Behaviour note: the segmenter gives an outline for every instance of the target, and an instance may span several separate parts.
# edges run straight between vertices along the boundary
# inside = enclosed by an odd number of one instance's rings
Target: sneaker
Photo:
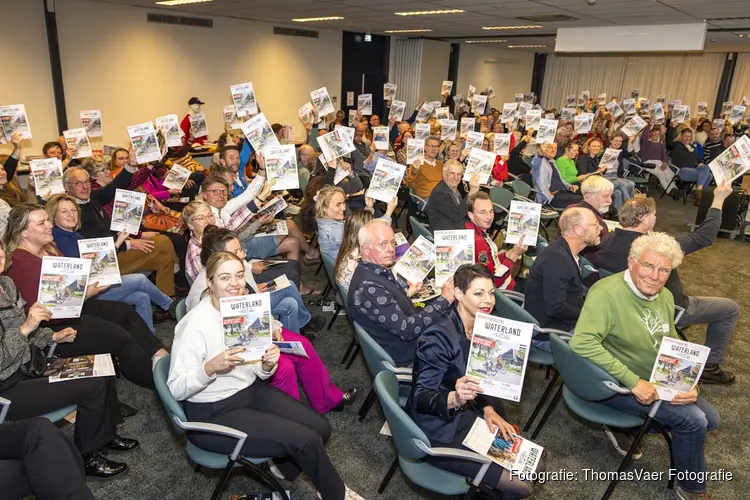
[[[736,382],[735,375],[731,372],[725,371],[717,364],[707,364],[703,371],[700,379],[699,380],[700,383],[717,385],[730,386]]]
[[[674,489],[675,497],[681,500],[714,500],[718,497],[713,493],[707,491],[699,492],[691,492],[684,490],[678,483]]]
[[[634,439],[631,435],[621,432],[606,432],[607,436],[615,449],[621,456],[625,457],[632,444]],[[632,455],[632,460],[639,460],[643,454],[642,450],[639,445]]]

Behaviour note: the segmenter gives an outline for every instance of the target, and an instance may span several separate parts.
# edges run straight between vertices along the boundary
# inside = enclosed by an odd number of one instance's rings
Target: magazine
[[[204,112],[198,112],[200,113],[190,114],[189,118],[191,129],[192,138],[207,137],[209,133],[207,123]]]
[[[423,102],[421,106],[419,107],[417,116],[416,118],[417,122],[425,122],[429,119],[432,114],[433,110],[432,104],[428,102]]]
[[[467,137],[465,142],[464,149],[470,151],[475,148],[481,149],[485,137],[485,133],[471,131],[467,133]]]
[[[115,246],[113,237],[106,237],[104,238],[98,238],[79,240],[78,245],[80,258],[90,260],[91,264],[89,282],[95,283],[99,286],[118,284],[122,283],[117,256],[117,250]]]
[[[370,198],[388,203],[397,195],[399,189],[405,172],[406,166],[383,158],[379,158],[372,176],[372,179],[367,194]]]
[[[75,258],[43,256],[38,295],[37,300],[51,311],[51,319],[72,318],[78,318],[81,312],[91,267],[91,260]]]
[[[469,132],[473,132],[475,128],[475,118],[469,118],[465,117],[461,118],[460,125],[460,136],[463,138],[467,138]]]
[[[401,257],[408,249],[410,245],[408,241],[404,235],[400,232],[396,232],[394,235],[396,245],[395,258],[397,259]]]
[[[577,134],[588,134],[592,128],[594,117],[594,113],[583,113],[574,117],[574,127]]]
[[[722,107],[721,114],[722,116],[730,114],[732,110],[734,105],[734,101],[726,101],[722,103]]]
[[[743,97],[741,100],[740,105],[746,106],[750,106],[750,98],[747,98],[749,97],[743,95]]]
[[[477,147],[470,150],[470,151],[463,177],[463,181],[469,182],[474,175],[479,175],[479,185],[488,185],[497,155],[493,152],[483,150]]]
[[[669,113],[673,113],[671,112],[677,107],[681,105],[681,100],[669,100],[667,109]]]
[[[318,143],[322,153],[326,161],[331,161],[354,151],[355,149],[352,139],[348,132],[342,128],[338,128],[333,131],[318,137]]]
[[[407,140],[406,146],[407,164],[411,166],[416,161],[424,162],[425,139],[418,139],[412,138]]]
[[[446,230],[446,231],[434,231],[435,265],[435,285],[439,288],[454,275],[459,266],[466,264],[474,264],[474,230]]]
[[[403,101],[392,100],[394,101],[391,101],[388,119],[390,121],[394,121],[398,122],[402,121],[405,109],[406,103]]]
[[[310,94],[313,105],[314,103],[318,108],[319,117],[323,117],[336,112],[334,108],[326,87],[321,88],[313,91]]]
[[[671,123],[676,125],[687,121],[687,107],[680,105],[674,107],[672,114],[672,118]]]
[[[721,130],[724,128],[726,120],[722,119],[714,119],[712,122],[712,128],[717,128]]]
[[[159,161],[162,157],[161,151],[152,122],[146,122],[141,124],[130,126],[128,128],[128,133],[136,155],[136,160],[140,165],[154,161]]]
[[[298,109],[298,115],[300,119],[306,127],[312,127],[314,124],[314,114],[313,103],[307,102]]]
[[[175,190],[182,191],[191,174],[190,170],[187,169],[175,163],[174,163],[166,175],[163,181],[163,186],[169,190]]]
[[[665,94],[661,94],[656,97],[656,102],[661,103],[663,106],[666,102],[666,96]]]
[[[522,239],[525,245],[532,246],[536,245],[540,219],[541,215],[541,204],[532,202],[526,202],[515,200],[511,200],[506,236],[504,240],[505,244],[518,244]]]
[[[734,105],[728,119],[732,124],[737,124],[741,122],[747,110],[747,106],[739,105]]]
[[[584,101],[584,106],[590,99],[590,91],[588,90],[584,90],[581,94],[582,97]]]
[[[515,101],[518,103],[522,102],[524,99],[524,93],[516,93],[514,96]]]
[[[678,394],[691,391],[697,384],[703,371],[711,349],[709,347],[666,336],[663,336],[661,343],[649,381],[656,389],[661,400],[670,401]]]
[[[459,109],[463,107],[464,101],[463,94],[456,94],[453,96],[454,104],[454,109]]]
[[[621,229],[622,227],[620,223],[616,221],[608,220],[605,219],[604,221],[607,228],[608,232],[612,232],[619,228]]]
[[[480,386],[486,395],[518,402],[521,396],[533,331],[533,324],[516,321],[478,312],[475,320],[466,374],[478,378]]]
[[[372,98],[372,94],[360,94],[358,97],[358,110],[361,115],[365,116],[374,114],[373,113],[372,109],[373,105]]]
[[[481,115],[485,114],[485,110],[487,102],[487,95],[475,94],[471,102],[471,113],[477,113]]]
[[[728,148],[710,163],[709,167],[718,186],[724,181],[730,183],[742,175],[750,169],[750,138],[746,135],[742,135],[734,144]]]
[[[276,180],[271,191],[279,191],[287,189],[299,189],[299,182],[297,162],[294,144],[267,147],[262,151],[265,159],[266,176],[269,181]]]
[[[334,175],[334,179],[333,181],[334,185],[338,185],[341,181],[350,176],[350,172],[346,169],[345,169],[341,160],[337,161],[336,171]]]
[[[429,124],[425,123],[417,123],[415,126],[415,138],[425,140],[431,135],[431,128]]]
[[[561,109],[561,117],[560,119],[564,121],[574,121],[576,117],[577,112],[575,108],[566,108],[568,107]]]
[[[517,472],[529,478],[536,470],[544,448],[514,433],[511,443],[497,430],[493,432],[489,430],[486,422],[478,416],[462,444],[466,447],[488,458],[505,469]]]
[[[435,265],[435,245],[424,237],[420,235],[406,252],[396,263],[393,268],[394,272],[401,276],[411,284],[422,282]]]
[[[502,156],[508,156],[510,153],[510,133],[504,134],[497,133],[493,144],[492,149],[497,155]]]
[[[629,137],[633,137],[639,133],[645,126],[646,128],[647,123],[641,116],[635,115],[621,128],[621,132],[625,134]]]
[[[639,110],[641,114],[647,114],[651,103],[650,99],[646,98],[641,98],[638,102],[638,104]]]
[[[470,85],[469,85],[467,93],[467,97],[466,99],[467,103],[471,104],[473,101],[476,92],[476,88],[474,86]]]
[[[706,102],[699,102],[698,105],[697,112],[697,116],[708,116],[708,103]]]
[[[650,110],[651,116],[655,124],[659,124],[664,122],[665,116],[663,104],[659,103],[656,103],[651,106]]]
[[[636,101],[633,97],[629,99],[624,99],[622,102],[622,110],[623,108],[625,114],[628,115],[635,115],[636,113]]]
[[[72,380],[99,377],[115,376],[116,374],[110,353],[105,354],[86,355],[68,358],[57,358],[50,362],[44,375],[48,377],[50,383],[54,383]]]
[[[637,101],[639,98],[639,89],[635,88],[631,91],[631,98],[635,101]]]
[[[268,121],[263,113],[259,113],[243,123],[241,129],[243,133],[256,151],[262,152],[266,147],[275,146],[279,146],[280,144]]]
[[[102,124],[102,115],[100,110],[85,110],[79,112],[80,118],[81,126],[85,131],[88,137],[102,137],[103,133]]]
[[[442,293],[442,289],[437,287],[433,278],[429,278],[424,282],[421,290],[415,295],[411,299],[413,303],[424,303],[432,299],[439,297]]]
[[[387,126],[377,126],[372,128],[373,134],[373,141],[377,150],[388,150],[389,146],[389,130]]]
[[[257,284],[259,294],[265,292],[271,293],[277,291],[282,290],[291,286],[290,282],[285,274],[264,283]]]
[[[453,81],[443,81],[441,87],[441,95],[443,96],[450,95],[452,91],[453,87]]]
[[[275,196],[258,210],[253,217],[259,219],[269,215],[274,216],[283,210],[288,206],[286,202],[282,196]]]
[[[117,232],[125,230],[130,234],[138,234],[142,218],[147,197],[147,193],[143,193],[125,190],[121,189],[117,189],[115,195],[111,221],[110,230]]]
[[[536,142],[539,144],[551,143],[555,141],[557,130],[558,123],[557,120],[553,120],[541,119],[539,129],[536,134]]]
[[[263,265],[267,268],[277,265],[284,264],[290,261],[286,260],[268,259],[250,259],[250,264],[258,263]]]
[[[349,127],[353,127],[358,123],[357,118],[357,110],[355,109],[350,109],[348,112],[348,125]]]
[[[278,236],[285,236],[289,234],[287,225],[286,221],[273,221],[263,226],[262,226],[254,236],[255,237]]]
[[[518,104],[514,102],[515,103],[504,103],[502,111],[501,121],[504,123],[512,122],[515,118],[515,115]]]
[[[396,89],[397,91],[397,85],[392,83],[384,83],[384,91],[383,89],[384,100],[391,101],[395,100]]]
[[[437,120],[446,120],[450,119],[450,114],[449,107],[445,106],[447,107],[440,107],[435,109],[435,116]]]
[[[623,115],[624,113],[623,109],[621,108],[617,102],[613,100],[608,103],[605,107],[608,112],[614,117],[612,118],[618,118],[618,117]]]
[[[577,96],[576,103],[576,107],[579,108],[583,108],[585,104],[585,102],[584,98],[582,94],[580,94]]]
[[[89,139],[84,128],[79,128],[75,129],[71,129],[63,131],[63,135],[69,149],[74,148],[77,150],[77,154],[71,158],[75,159],[79,159],[93,156],[92,149],[90,145]]]
[[[235,105],[228,105],[223,107],[223,113],[225,126],[233,130],[240,130],[242,126],[243,122],[241,118],[237,114]]]
[[[19,104],[15,105],[10,105],[0,106],[0,122],[6,140],[10,141],[13,134],[18,133],[22,134],[24,139],[32,139],[30,127],[26,113],[24,104]]]
[[[603,168],[606,167],[607,169],[604,173],[605,176],[611,178],[617,176],[617,168],[620,163],[618,159],[620,156],[620,150],[618,149],[606,148],[601,160],[599,160],[599,168]]]
[[[526,122],[525,129],[530,129],[531,128],[535,130],[539,128],[539,123],[541,119],[542,111],[538,110],[531,109],[526,111],[525,116],[525,124]]]
[[[254,294],[236,297],[226,297],[220,298],[220,313],[224,336],[224,341],[226,349],[238,347],[243,347],[244,351],[235,355],[247,361],[260,361],[267,348],[272,344],[272,331],[273,319],[271,315],[271,301],[269,293],[258,293]]]
[[[456,120],[440,119],[441,135],[440,139],[443,140],[448,139],[452,140],[456,139],[457,122]]]
[[[602,94],[598,94],[596,101],[598,106],[605,106],[607,102],[607,94],[605,93],[600,93]]]
[[[169,114],[155,119],[156,126],[162,133],[165,139],[166,145],[168,147],[180,147],[182,143],[181,131],[179,125],[179,120],[176,114]]]
[[[230,86],[230,90],[237,114],[238,117],[244,117],[257,114],[258,110],[255,93],[251,82],[247,82]]]
[[[278,347],[280,352],[286,354],[309,358],[304,348],[304,345],[299,341],[272,341]]]
[[[35,191],[38,196],[49,194],[65,193],[62,177],[63,174],[61,161],[56,158],[49,158],[40,160],[33,160],[29,161],[31,173],[34,180],[34,187]]]
[[[565,103],[565,106],[574,108],[576,105],[576,96],[574,95],[567,95]]]

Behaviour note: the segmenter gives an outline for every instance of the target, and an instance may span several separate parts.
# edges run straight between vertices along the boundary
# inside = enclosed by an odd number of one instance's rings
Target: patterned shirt
[[[194,237],[191,236],[188,245],[186,256],[186,273],[190,280],[194,281],[203,268],[203,266],[200,260],[200,255],[202,247],[201,242]]]

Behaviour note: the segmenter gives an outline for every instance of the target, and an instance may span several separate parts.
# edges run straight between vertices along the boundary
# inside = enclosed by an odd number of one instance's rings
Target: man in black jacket
[[[709,185],[712,179],[712,175],[708,165],[704,163],[704,159],[699,154],[693,142],[693,133],[691,128],[685,128],[680,132],[679,141],[675,143],[673,148],[670,153],[671,162],[676,166],[680,168],[678,175],[682,181],[692,182],[696,182],[695,193],[696,198],[695,205],[699,206],[703,188]]]
[[[580,252],[588,246],[595,246],[600,243],[599,224],[592,210],[579,207],[572,207],[565,210],[559,220],[560,239],[552,242],[536,259],[531,269],[526,286],[526,296],[524,308],[537,320],[542,328],[553,328],[568,331],[574,329],[584,301],[584,291],[578,259]],[[549,340],[538,335],[532,342],[539,348],[549,351]]]
[[[731,385],[735,380],[734,374],[722,370],[720,365],[724,360],[728,342],[734,331],[739,314],[739,305],[728,298],[714,297],[698,297],[686,295],[677,270],[671,272],[665,286],[673,294],[675,304],[686,309],[677,326],[682,327],[697,324],[708,323],[705,345],[712,348],[700,382],[724,385]],[[598,267],[614,272],[619,272],[627,269],[627,260],[632,242],[638,237],[654,228],[656,220],[655,203],[652,198],[638,197],[624,203],[618,218],[623,229],[617,229],[603,238],[597,254]],[[693,253],[712,244],[716,237],[721,223],[723,202],[732,192],[731,185],[723,184],[714,190],[712,204],[704,221],[694,233],[680,235],[675,237],[685,254]]]
[[[469,192],[466,197],[462,197],[458,189],[463,176],[463,168],[460,162],[453,160],[449,160],[443,164],[442,179],[433,190],[426,210],[431,230],[460,230],[465,229],[464,225],[467,217],[467,198],[480,190],[477,174],[471,177]]]

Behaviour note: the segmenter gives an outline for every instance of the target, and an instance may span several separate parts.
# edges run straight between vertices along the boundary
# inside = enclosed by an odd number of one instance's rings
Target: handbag
[[[21,372],[26,376],[32,378],[38,378],[44,376],[47,369],[47,357],[43,350],[39,346],[33,345],[29,345],[31,356],[30,362],[20,367]]]

